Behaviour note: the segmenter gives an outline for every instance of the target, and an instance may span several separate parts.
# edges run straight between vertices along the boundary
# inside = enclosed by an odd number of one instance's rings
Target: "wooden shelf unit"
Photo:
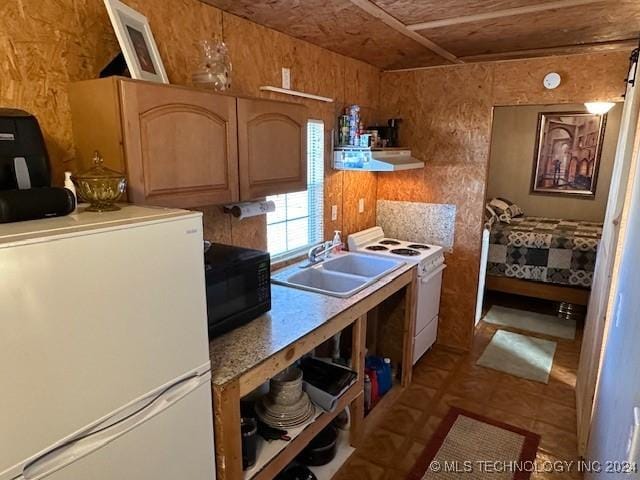
[[[362,384],[356,381],[342,396],[338,401],[336,408],[333,412],[325,412],[319,415],[316,420],[310,423],[294,438],[293,438],[259,471],[250,476],[245,475],[244,479],[265,480],[270,480],[278,473],[284,469],[307,445],[310,441],[332,421],[345,407],[349,406],[352,402],[357,401],[358,397],[362,398]]]
[[[406,289],[406,305],[403,329],[405,333],[404,344],[410,347],[404,354],[409,359],[412,355],[410,338],[415,311],[411,306],[414,302],[416,275],[414,268],[402,274],[389,283],[357,303],[338,314],[311,332],[241,375],[223,384],[212,384],[215,424],[215,438],[217,473],[217,480],[234,480],[241,479],[270,480],[292,461],[304,447],[346,407],[350,406],[351,426],[349,433],[349,443],[354,447],[362,436],[364,415],[364,363],[367,322],[367,313],[399,290]],[[340,398],[334,412],[324,412],[304,428],[257,471],[246,476],[242,469],[240,418],[240,399],[286,368],[327,340],[350,326],[352,330],[352,345],[351,368],[358,373],[357,381]],[[402,386],[410,382],[411,368],[403,370]],[[392,399],[396,394],[393,388],[385,397]]]
[[[356,449],[350,445],[349,434],[343,431],[338,431],[338,438],[336,448],[336,455],[332,461],[326,465],[309,467],[316,477],[317,480],[330,480],[339,471],[342,466]]]

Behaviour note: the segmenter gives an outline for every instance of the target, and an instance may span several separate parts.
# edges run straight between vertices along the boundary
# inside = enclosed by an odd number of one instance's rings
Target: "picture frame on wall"
[[[103,0],[131,76],[134,79],[153,81],[161,83],[169,83],[167,75],[165,70],[147,18],[139,12],[129,7],[118,0]]]
[[[601,158],[607,115],[593,114],[586,112],[539,112],[538,119],[531,186],[531,193],[588,198],[595,198],[595,194]]]

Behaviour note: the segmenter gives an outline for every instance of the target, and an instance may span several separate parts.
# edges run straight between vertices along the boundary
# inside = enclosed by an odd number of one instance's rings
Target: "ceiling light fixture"
[[[612,102],[585,102],[584,104],[588,112],[592,114],[603,115],[610,111],[616,104]]]

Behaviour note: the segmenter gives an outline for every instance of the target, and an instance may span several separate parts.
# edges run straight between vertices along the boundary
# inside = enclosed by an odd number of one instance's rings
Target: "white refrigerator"
[[[128,480],[210,480],[215,478],[213,433],[202,240],[202,214],[170,209],[127,206],[120,211],[107,213],[78,213],[66,217],[0,225],[0,480]]]

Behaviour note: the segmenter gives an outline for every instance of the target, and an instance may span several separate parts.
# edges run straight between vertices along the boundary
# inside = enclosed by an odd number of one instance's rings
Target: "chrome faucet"
[[[305,268],[319,263],[328,258],[331,252],[338,246],[331,241],[326,241],[311,248],[308,253],[308,260],[305,264],[301,265],[301,268]]]

